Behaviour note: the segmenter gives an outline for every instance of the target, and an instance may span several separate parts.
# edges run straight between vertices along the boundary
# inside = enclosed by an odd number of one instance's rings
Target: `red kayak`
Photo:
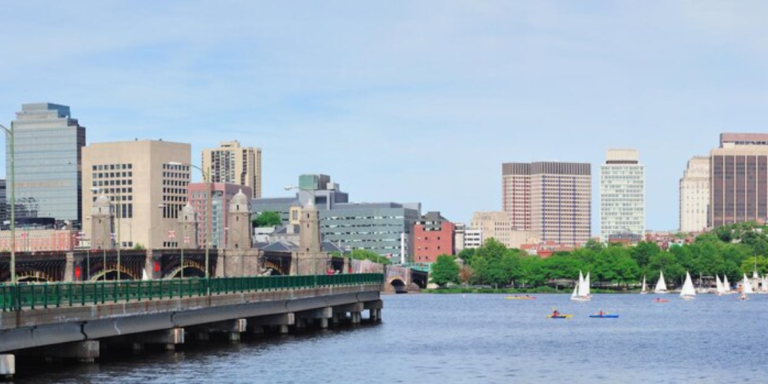
[[[666,303],[670,300],[658,298],[654,300],[654,302],[661,303]]]

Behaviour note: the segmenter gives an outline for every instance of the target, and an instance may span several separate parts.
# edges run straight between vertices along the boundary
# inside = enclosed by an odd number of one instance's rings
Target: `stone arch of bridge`
[[[26,272],[19,274],[16,278],[17,282],[33,283],[37,282],[39,283],[48,282],[52,282],[56,280],[51,276],[43,272],[37,271],[29,271],[31,272]]]
[[[407,285],[404,278],[400,276],[392,276],[387,278],[387,284],[391,286],[394,290],[394,291],[398,293],[402,293],[407,291]]]
[[[119,280],[115,277],[120,276],[124,280],[140,280],[140,277],[136,276],[132,271],[122,266],[119,271],[116,267],[110,269],[102,270],[95,274],[91,276],[91,281],[106,280]]]
[[[268,271],[268,274],[273,276],[280,275],[287,275],[284,270],[282,266],[278,264],[268,260],[264,261],[264,269]]]
[[[176,268],[166,275],[167,278],[181,278],[181,271],[184,270],[185,271],[184,276],[185,278],[190,277],[205,277],[205,269],[204,265],[199,262],[190,260],[185,260],[184,265]]]

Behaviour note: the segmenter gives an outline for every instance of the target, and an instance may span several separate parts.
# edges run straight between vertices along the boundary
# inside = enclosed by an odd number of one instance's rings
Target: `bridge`
[[[83,362],[94,362],[107,345],[109,351],[122,348],[141,349],[152,346],[173,349],[188,339],[205,340],[218,335],[232,341],[239,340],[242,334],[259,335],[272,332],[280,334],[312,327],[321,329],[344,323],[360,324],[366,311],[368,321],[376,322],[381,319],[382,302],[379,295],[385,276],[373,273],[327,275],[262,276],[111,281],[107,280],[70,282],[0,285],[0,378],[14,376],[16,358],[72,359]],[[136,277],[135,268],[129,262],[121,273]],[[53,274],[40,272],[38,279],[54,278]]]

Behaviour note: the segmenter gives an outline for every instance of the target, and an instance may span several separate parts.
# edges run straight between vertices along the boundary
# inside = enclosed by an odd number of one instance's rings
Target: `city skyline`
[[[591,5],[562,3],[559,7],[536,4],[474,3],[470,6],[444,2],[439,5],[400,3],[398,7],[349,3],[324,6],[304,3],[305,13],[293,14],[292,7],[244,3],[227,7],[160,4],[151,12],[122,4],[81,5],[12,3],[7,6],[9,36],[0,43],[7,58],[0,65],[6,77],[0,100],[0,122],[7,126],[22,103],[46,102],[65,104],[88,130],[88,143],[152,138],[191,143],[194,163],[202,149],[230,139],[264,149],[263,197],[282,196],[282,188],[303,173],[333,174],[362,201],[420,201],[427,210],[439,210],[448,220],[468,222],[474,212],[502,209],[498,165],[505,162],[558,161],[587,162],[597,167],[608,148],[634,147],[642,154],[647,176],[647,229],[677,229],[679,179],[690,157],[711,151],[720,132],[760,132],[765,129],[764,104],[768,80],[762,70],[768,58],[759,39],[766,31],[755,5],[711,3],[647,5],[642,13],[630,4]],[[598,234],[599,201],[592,201],[592,236]],[[598,195],[599,184],[593,175],[593,197]],[[353,19],[342,16],[350,12],[359,16]],[[456,189],[456,179],[466,184]]]

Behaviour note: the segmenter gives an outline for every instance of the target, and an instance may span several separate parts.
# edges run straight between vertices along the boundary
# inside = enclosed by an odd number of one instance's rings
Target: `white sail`
[[[750,294],[754,293],[752,286],[747,277],[745,273],[743,276],[742,288],[742,292],[746,294]]]
[[[590,288],[590,274],[589,271],[583,282],[582,286],[580,286],[580,291],[579,295],[583,297],[591,297]]]
[[[725,293],[725,289],[723,284],[719,278],[720,277],[716,275],[716,291],[718,295]]]
[[[588,273],[586,280],[583,276],[582,272],[580,270],[579,275],[579,279],[578,284],[574,287],[574,291],[571,297],[572,300],[577,301],[586,301],[590,300],[589,293],[589,283],[588,281],[589,275]]]
[[[643,278],[641,294],[646,294],[647,292],[646,277],[644,276]]]
[[[731,287],[729,281],[728,283],[727,275],[724,275],[723,286],[724,284],[724,291],[725,293],[729,293],[731,291]]]
[[[654,292],[658,294],[667,293],[667,287],[664,280],[663,272],[660,272],[660,276],[655,287],[655,288]]]
[[[696,296],[696,292],[689,273],[687,271],[686,274],[686,279],[682,288],[680,295],[681,298],[686,299],[692,299]]]
[[[764,293],[768,292],[768,278],[767,280],[765,276],[763,276],[761,282],[761,287],[760,291]]]

